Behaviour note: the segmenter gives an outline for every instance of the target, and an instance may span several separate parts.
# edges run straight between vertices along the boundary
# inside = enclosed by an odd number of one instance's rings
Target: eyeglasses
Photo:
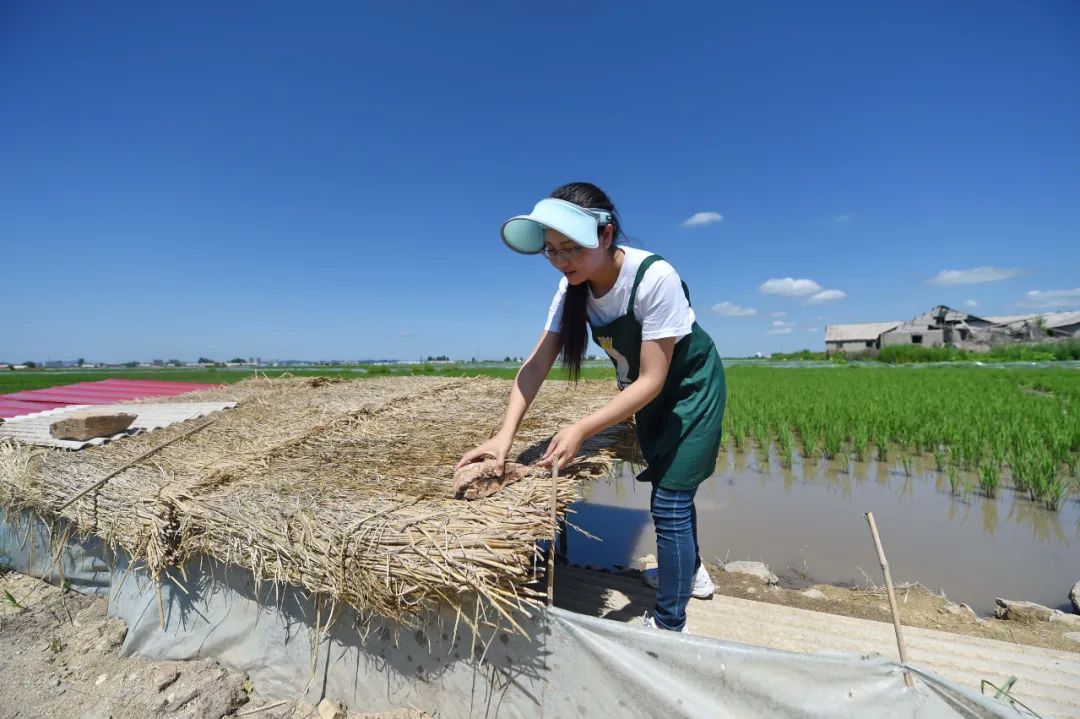
[[[555,263],[572,261],[581,252],[586,248],[579,246],[563,249],[555,249],[545,246],[540,251],[550,262]]]

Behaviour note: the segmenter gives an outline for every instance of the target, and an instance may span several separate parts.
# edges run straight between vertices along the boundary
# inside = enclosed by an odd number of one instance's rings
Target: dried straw
[[[544,595],[533,587],[537,540],[553,538],[549,477],[530,477],[485,500],[466,502],[449,497],[454,464],[466,450],[488,438],[500,422],[511,384],[505,380],[409,377],[348,382],[255,378],[224,388],[182,396],[175,401],[235,400],[240,403],[210,426],[156,452],[59,513],[81,533],[94,534],[132,554],[157,578],[169,567],[203,555],[250,569],[258,581],[285,582],[348,604],[363,614],[374,613],[408,623],[442,602],[451,605],[468,624],[500,618],[516,627],[515,613],[529,611]],[[26,507],[50,518],[71,496],[150,448],[198,423],[194,420],[148,434],[74,452],[0,444],[0,506]],[[602,405],[615,391],[609,382],[548,383],[538,396],[519,433],[511,456],[525,463],[537,460],[554,432]],[[632,458],[634,445],[625,427],[589,441],[578,460],[559,471],[558,500],[560,515],[576,499],[581,480],[610,472],[616,460]]]

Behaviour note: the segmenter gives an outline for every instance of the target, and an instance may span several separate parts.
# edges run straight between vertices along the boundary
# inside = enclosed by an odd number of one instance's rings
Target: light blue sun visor
[[[611,214],[604,210],[583,208],[570,202],[546,197],[537,203],[530,214],[514,217],[502,224],[501,235],[504,243],[515,251],[524,254],[537,254],[544,248],[544,229],[552,229],[564,235],[583,247],[594,248],[599,246],[598,228],[611,223]]]

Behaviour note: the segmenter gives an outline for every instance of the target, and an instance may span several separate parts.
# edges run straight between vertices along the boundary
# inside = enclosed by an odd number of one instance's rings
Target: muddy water
[[[1010,490],[1000,490],[996,501],[985,498],[973,487],[962,497],[953,496],[944,474],[934,471],[932,459],[917,460],[909,477],[897,462],[855,462],[844,472],[836,462],[808,461],[784,469],[776,459],[751,450],[722,456],[715,475],[700,486],[696,500],[701,553],[705,561],[745,559],[764,561],[785,581],[796,584],[884,584],[863,512],[873,510],[895,582],[917,581],[985,614],[993,611],[995,597],[1033,601],[1070,611],[1067,592],[1080,577],[1080,502],[1075,495],[1066,499],[1058,512],[1051,512]],[[629,467],[618,477],[589,484],[571,522],[599,538],[600,542],[570,531],[568,545],[571,562],[598,567],[632,566],[635,558],[655,552],[655,535],[649,514],[649,484],[636,482]]]

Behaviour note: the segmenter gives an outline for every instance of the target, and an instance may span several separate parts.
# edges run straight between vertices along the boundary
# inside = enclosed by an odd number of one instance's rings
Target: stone
[[[752,576],[767,584],[775,584],[779,581],[777,576],[771,572],[765,564],[761,562],[745,561],[734,561],[724,563],[720,566],[724,572],[744,574]]]
[[[345,719],[347,715],[343,705],[339,702],[325,697],[319,704],[317,708],[321,719]]]
[[[159,693],[164,691],[174,684],[180,678],[181,674],[179,671],[175,671],[170,674],[162,681],[157,686],[157,690]]]
[[[503,474],[498,472],[496,459],[489,459],[466,465],[455,472],[451,492],[455,498],[470,500],[485,498],[522,479],[528,474],[530,467],[512,462],[505,462]]]
[[[1077,581],[1069,593],[1069,597],[1072,603],[1074,610],[1077,614],[1080,614],[1080,581]]]
[[[978,616],[970,606],[964,603],[957,604],[952,602],[947,602],[939,611],[944,613],[948,613],[958,617],[962,617],[971,619],[978,620]]]
[[[109,679],[107,674],[100,674],[95,681],[95,686],[99,686]]]
[[[811,588],[801,592],[801,595],[807,598],[817,600],[822,600],[827,598],[825,594],[822,591],[815,588]]]
[[[1022,623],[1031,623],[1043,621],[1049,621],[1054,612],[1051,608],[1033,602],[1013,601],[1000,598],[996,598],[997,607],[994,615],[999,619],[1015,621]]]
[[[1051,622],[1061,623],[1067,626],[1080,628],[1080,615],[1062,612],[1058,610],[1055,610],[1048,620]]]
[[[50,433],[52,437],[62,440],[84,441],[95,438],[115,435],[127,430],[136,418],[135,414],[98,409],[92,410],[81,410],[67,414],[50,424]]]

